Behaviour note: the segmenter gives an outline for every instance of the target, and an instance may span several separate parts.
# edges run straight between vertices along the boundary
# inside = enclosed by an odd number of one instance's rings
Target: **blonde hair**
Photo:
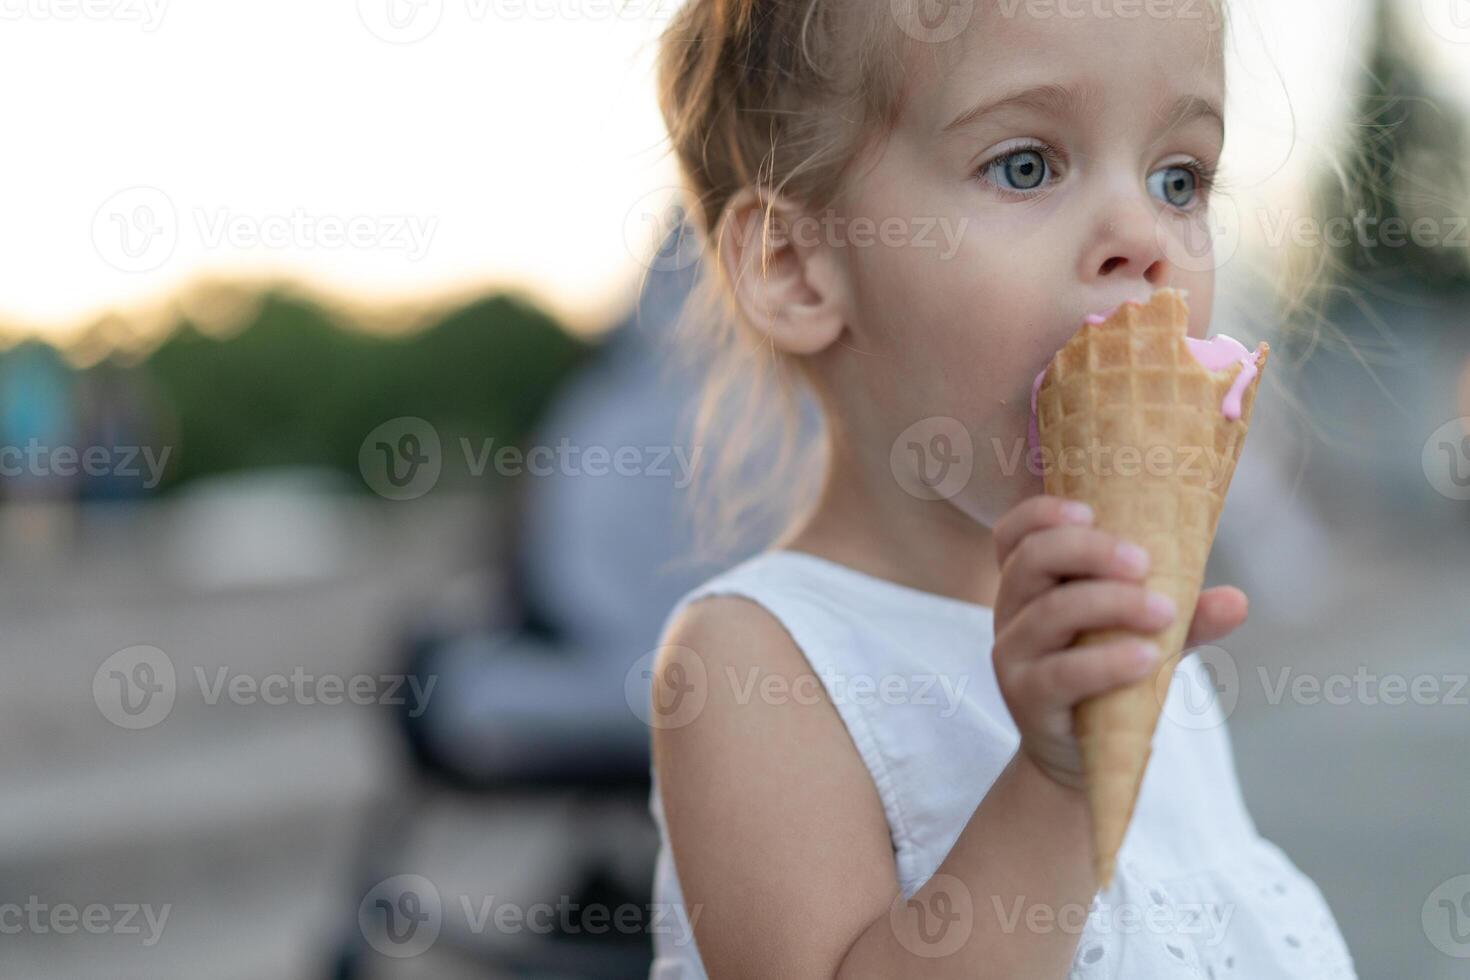
[[[718,553],[741,540],[747,526],[812,495],[822,466],[804,466],[792,493],[791,463],[810,454],[798,445],[802,396],[799,367],[762,340],[737,314],[718,253],[720,226],[732,198],[744,188],[756,188],[765,206],[760,235],[769,234],[778,194],[818,212],[832,204],[862,152],[891,128],[901,108],[907,40],[897,29],[886,0],[855,4],[805,0],[687,0],[661,36],[657,62],[658,99],[690,203],[687,212],[712,261],[705,261],[675,333],[686,362],[702,364],[706,374],[690,440],[705,457],[691,486],[695,514],[696,554]],[[741,466],[769,439],[777,448],[775,463],[759,474],[740,474]]]

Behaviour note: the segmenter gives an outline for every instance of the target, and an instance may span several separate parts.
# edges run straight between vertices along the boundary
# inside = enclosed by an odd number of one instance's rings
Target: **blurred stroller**
[[[658,474],[578,476],[564,472],[520,478],[504,523],[512,557],[497,624],[467,628],[431,615],[410,627],[404,641],[407,673],[438,678],[434,698],[422,716],[397,718],[421,782],[393,815],[375,824],[360,849],[356,896],[396,872],[428,799],[445,792],[485,795],[532,791],[571,795],[580,802],[578,848],[568,848],[570,866],[547,870],[543,901],[648,908],[658,841],[648,811],[650,764],[646,711],[648,681],[634,676],[637,661],[654,649],[663,619],[678,597],[719,569],[685,562],[694,542],[681,512],[688,477],[672,452]],[[688,436],[677,429],[700,378],[665,362],[666,343],[699,270],[689,227],[680,219],[661,246],[634,312],[614,329],[589,363],[566,384],[530,442],[536,446],[671,448],[689,460]],[[646,979],[653,954],[647,930],[608,930],[598,937],[554,933],[523,942],[451,933],[447,921],[434,944],[497,977]],[[353,920],[332,973],[341,980],[368,976],[375,957]],[[626,833],[600,848],[610,805],[648,831],[631,855]],[[757,527],[725,561],[737,561],[764,546],[774,528]]]

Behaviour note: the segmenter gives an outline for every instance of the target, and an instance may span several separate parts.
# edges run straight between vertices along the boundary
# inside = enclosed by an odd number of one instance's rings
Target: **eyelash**
[[[1040,191],[1016,191],[1001,186],[988,179],[986,175],[998,164],[1018,154],[1031,151],[1040,153],[1045,161],[1048,174],[1061,169],[1057,165],[1060,155],[1051,145],[1040,141],[1033,141],[1013,147],[981,164],[974,173],[974,178],[985,183],[995,192],[1004,197],[1014,200],[1025,200],[1035,197]],[[1196,179],[1197,198],[1204,199],[1219,187],[1218,166],[1201,160],[1192,158],[1168,165],[1190,171]],[[1197,204],[1185,210],[1193,209]]]

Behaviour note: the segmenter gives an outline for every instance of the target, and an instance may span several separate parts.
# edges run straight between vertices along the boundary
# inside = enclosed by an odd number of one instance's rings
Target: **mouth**
[[[1067,340],[1084,325],[1097,325],[1104,322],[1121,307],[1129,302],[1141,305],[1147,305],[1157,289],[1135,289],[1129,294],[1122,294],[1113,304],[1100,306],[1092,312],[1086,313],[1077,318],[1073,325],[1072,332],[1067,335]],[[1036,416],[1036,407],[1037,397],[1046,371],[1055,355],[1055,351],[1042,366],[1032,382],[1029,401],[1028,450],[1034,453],[1039,447],[1039,434]],[[1187,300],[1187,290],[1177,289],[1183,296]]]
[[[1158,289],[1135,289],[1123,295],[1114,302],[1099,307],[1096,311],[1084,314],[1078,322],[1079,326],[1082,322],[1095,324],[1103,322],[1120,308],[1128,303],[1134,303],[1140,305],[1147,305]],[[1174,287],[1187,303],[1188,295],[1187,290]],[[1162,289],[1171,287],[1158,287]]]

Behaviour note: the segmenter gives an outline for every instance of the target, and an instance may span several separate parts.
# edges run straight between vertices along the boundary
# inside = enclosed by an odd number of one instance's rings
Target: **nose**
[[[1173,269],[1163,249],[1153,210],[1134,204],[1124,208],[1117,208],[1100,221],[1094,240],[1084,255],[1082,273],[1084,280],[1098,284],[1120,283],[1129,280],[1143,280],[1154,290],[1168,285]]]

